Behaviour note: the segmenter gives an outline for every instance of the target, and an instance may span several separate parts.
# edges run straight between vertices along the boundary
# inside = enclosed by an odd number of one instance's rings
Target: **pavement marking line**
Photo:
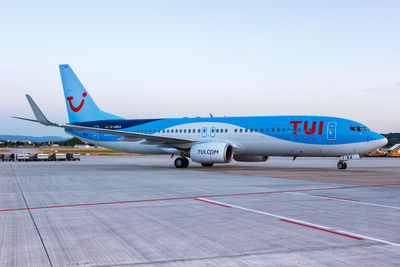
[[[227,203],[216,201],[208,199],[204,199],[210,202],[212,202],[224,205],[229,205],[230,207],[239,209],[256,213],[269,216],[274,217],[281,220],[284,220],[301,224],[313,227],[318,228],[324,229],[330,231],[336,232],[342,234],[360,238],[362,239],[366,239],[383,243],[391,245],[400,247],[400,244],[384,240],[371,237],[363,235],[345,231],[333,229],[333,228],[308,222],[288,217],[278,215],[266,212],[256,210],[243,207],[234,205]]]
[[[232,208],[230,206],[217,203],[208,201],[208,200],[200,198],[195,198],[195,200],[201,201],[206,203],[220,206],[228,208]]]
[[[387,205],[378,204],[367,202],[362,202],[364,201],[346,199],[342,198],[338,198],[326,196],[314,194],[307,194],[295,192],[288,192],[286,193],[293,194],[307,196],[311,197],[322,198],[327,199],[340,201],[347,202],[351,202],[359,204],[374,206],[387,208],[396,209],[400,210],[400,207],[393,206]]]
[[[360,202],[360,200],[356,200],[352,199],[344,198],[337,197],[327,196],[315,194],[311,194],[309,193],[308,195],[320,197],[331,198],[329,199],[343,200],[355,202]]]
[[[150,202],[176,200],[192,199],[199,198],[219,197],[242,196],[254,195],[271,194],[282,193],[303,192],[314,191],[333,190],[348,189],[368,187],[380,187],[387,186],[400,185],[400,184],[385,184],[381,185],[360,185],[354,186],[336,187],[320,188],[302,189],[284,190],[276,191],[254,192],[240,193],[222,194],[199,196],[178,197],[172,198],[153,199],[137,200],[126,201],[104,202],[94,203],[72,204],[62,205],[46,206],[30,207],[29,210],[40,209],[62,208],[69,207],[73,207],[92,206],[101,205],[124,204],[131,203]],[[13,209],[0,209],[0,212],[4,212],[19,211],[28,210],[28,208],[15,208]]]
[[[359,240],[363,240],[363,238],[358,237],[341,233],[339,232],[334,231],[321,228],[305,224],[299,223],[300,222],[291,221],[283,219],[280,219],[281,221],[290,223],[302,226],[307,227],[314,229],[331,233],[347,237]]]

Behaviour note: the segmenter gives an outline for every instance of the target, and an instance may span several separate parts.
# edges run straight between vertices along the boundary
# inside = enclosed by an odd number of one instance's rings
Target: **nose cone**
[[[386,145],[388,142],[387,137],[386,139],[383,135],[376,133],[374,133],[373,139],[374,139],[373,143],[376,148],[378,148]]]
[[[382,135],[383,139],[381,139],[382,144],[380,145],[383,146],[387,145],[388,141],[388,139],[383,136]]]

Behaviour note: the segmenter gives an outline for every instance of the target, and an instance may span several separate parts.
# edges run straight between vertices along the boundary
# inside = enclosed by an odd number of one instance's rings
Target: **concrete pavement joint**
[[[307,194],[295,192],[286,192],[289,194],[293,194],[311,197],[318,198],[322,198],[326,199],[339,201],[348,202],[366,205],[381,207],[386,208],[396,209],[400,210],[400,207],[393,206],[387,205],[378,204],[367,202],[365,202],[357,200],[358,201],[352,200],[332,197],[319,195],[311,194]]]
[[[14,170],[12,166],[12,164],[10,164],[10,167],[15,180],[18,186],[19,190],[21,194],[26,207],[25,211],[26,210],[28,210],[30,216],[37,233],[39,237],[50,265],[52,267],[53,265],[46,247],[45,245],[42,237],[36,223],[32,214],[27,203],[26,199],[19,182]]]

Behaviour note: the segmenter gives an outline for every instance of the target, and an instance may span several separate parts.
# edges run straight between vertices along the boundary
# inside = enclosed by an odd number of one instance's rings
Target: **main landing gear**
[[[174,164],[176,168],[187,168],[189,165],[189,160],[187,158],[183,157],[179,157],[175,159]]]
[[[340,160],[337,165],[337,168],[340,169],[346,169],[347,167],[347,163],[345,161],[341,160]]]

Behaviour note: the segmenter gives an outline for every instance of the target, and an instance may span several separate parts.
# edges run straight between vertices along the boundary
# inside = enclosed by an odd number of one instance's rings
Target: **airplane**
[[[263,116],[241,117],[213,117],[210,113],[210,117],[144,119],[126,119],[103,111],[99,108],[68,64],[59,65],[69,120],[67,124],[54,123],[48,120],[39,108],[30,95],[26,95],[36,119],[17,117],[13,118],[36,122],[43,125],[64,128],[66,133],[80,139],[85,142],[120,151],[143,154],[169,154],[177,156],[174,162],[175,168],[187,168],[189,164],[189,158],[194,162],[200,163],[204,167],[210,167],[217,163],[228,163],[233,159],[239,162],[262,162],[267,160],[269,156],[289,156],[294,158],[301,157],[339,157],[337,169],[347,169],[347,160],[358,159],[360,154],[364,154],[387,144],[388,140],[384,136],[372,131],[363,124],[350,120],[335,117],[319,116]]]

